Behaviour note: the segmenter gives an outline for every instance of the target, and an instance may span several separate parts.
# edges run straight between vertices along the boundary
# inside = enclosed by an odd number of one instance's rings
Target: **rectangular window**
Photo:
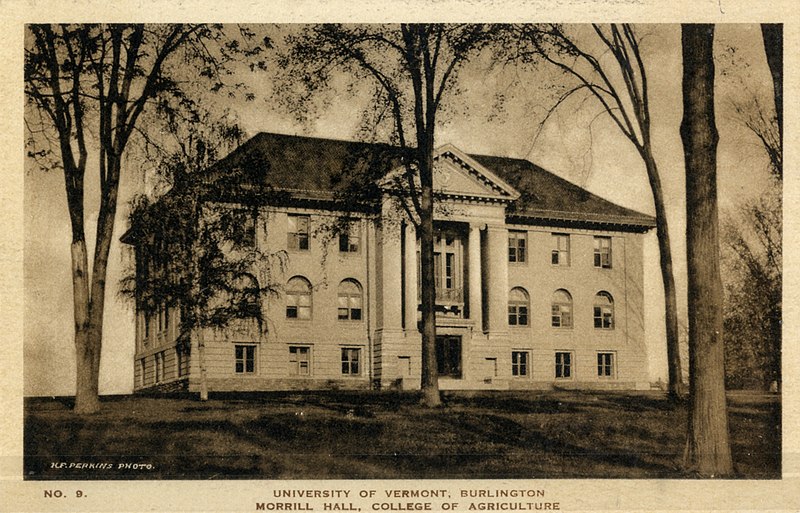
[[[571,306],[567,304],[553,304],[551,308],[552,309],[551,316],[551,323],[552,327],[561,328],[571,328],[572,326]]]
[[[309,216],[305,215],[288,215],[288,238],[287,245],[289,250],[300,251],[307,251],[309,248]]]
[[[527,232],[519,231],[509,231],[509,263],[522,263],[526,262],[527,240]]]
[[[445,376],[460,379],[462,375],[461,340],[461,336],[436,336],[436,347],[437,369],[439,376]]]
[[[442,264],[442,254],[439,252],[434,252],[434,272],[435,290],[441,290],[442,286],[441,274]]]
[[[164,379],[164,352],[159,352],[154,355],[155,367],[155,382],[158,383],[162,382]]]
[[[614,361],[614,353],[606,352],[602,353],[597,353],[597,367],[598,377],[605,378],[612,378],[615,376]]]
[[[184,354],[181,350],[176,348],[176,368],[178,377],[183,377]]]
[[[454,268],[455,254],[449,252],[444,255],[446,256],[445,263],[445,289],[454,289]]]
[[[143,338],[146,344],[147,341],[150,337],[150,331],[151,323],[150,316],[146,311],[143,315],[144,333]]]
[[[597,305],[593,307],[594,327],[598,329],[613,329],[613,312],[610,306],[606,305]]]
[[[520,377],[524,376],[528,376],[528,367],[529,353],[526,351],[512,351],[512,376],[516,376]]]
[[[242,221],[243,221],[241,239],[238,243],[238,246],[247,248],[251,248],[255,247],[256,241],[256,215],[251,212],[245,212]]]
[[[294,375],[310,375],[310,348],[303,346],[289,346],[290,358],[290,372]]]
[[[143,358],[138,361],[139,365],[140,378],[139,382],[141,387],[144,387],[146,384],[146,360],[147,359]]]
[[[360,356],[361,350],[357,348],[342,348],[341,353],[342,374],[354,376],[360,375]]]
[[[360,293],[356,294],[354,293],[340,292],[338,296],[338,320],[351,320],[358,321],[362,320],[362,298]]]
[[[358,253],[360,250],[360,229],[358,221],[353,221],[348,223],[347,227],[339,234],[339,251],[345,253]]]
[[[572,358],[572,353],[568,352],[555,352],[555,377],[559,379],[571,378]]]
[[[528,326],[528,307],[524,304],[510,303],[508,307],[508,321],[510,326]]]
[[[599,268],[611,268],[612,264],[611,237],[594,237],[594,267]]]
[[[255,374],[255,358],[256,346],[252,345],[235,345],[235,372],[238,374]]]
[[[253,249],[256,245],[257,210],[253,209],[237,208],[233,208],[226,217],[228,226],[225,236],[230,244],[236,249]]]
[[[570,266],[570,238],[569,234],[565,234],[553,233],[552,238],[553,246],[551,260],[552,265],[563,266]]]

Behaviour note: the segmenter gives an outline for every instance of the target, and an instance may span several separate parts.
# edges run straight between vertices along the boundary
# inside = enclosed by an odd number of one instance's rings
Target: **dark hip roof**
[[[374,187],[372,204],[376,206],[380,193],[376,182],[389,170],[401,165],[402,149],[387,144],[358,142],[269,133],[258,133],[205,172],[192,176],[189,183],[199,187],[203,196],[236,201],[248,194],[264,203],[291,203],[299,201],[329,203],[338,197],[341,206],[352,208],[358,200],[348,201],[348,190],[364,189],[365,183]],[[477,162],[498,175],[522,195],[506,208],[509,223],[634,231],[646,231],[655,226],[654,218],[608,201],[524,159],[479,155],[469,155]],[[354,171],[362,176],[353,178]]]

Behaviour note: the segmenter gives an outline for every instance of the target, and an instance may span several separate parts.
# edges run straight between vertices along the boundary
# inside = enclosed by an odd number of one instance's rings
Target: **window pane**
[[[351,320],[361,320],[362,318],[362,310],[359,308],[352,308],[350,312],[350,316]]]
[[[437,290],[441,288],[441,269],[442,265],[441,260],[441,253],[434,253],[434,272],[435,286]]]

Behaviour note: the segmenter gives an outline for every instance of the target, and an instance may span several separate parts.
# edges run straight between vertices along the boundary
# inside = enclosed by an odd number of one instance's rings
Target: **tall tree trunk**
[[[101,202],[96,231],[96,242],[91,277],[91,291],[88,314],[87,336],[84,351],[85,361],[88,365],[89,375],[83,378],[86,388],[80,412],[85,413],[99,410],[99,373],[102,348],[102,338],[104,319],[104,308],[109,254],[113,236],[114,218],[116,213],[117,195],[117,188],[113,182],[104,194]],[[110,164],[115,167],[114,176],[119,176],[119,161]],[[77,396],[76,398],[76,410],[79,410]]]
[[[423,182],[420,201],[421,208],[420,217],[420,253],[421,261],[422,345],[422,395],[421,404],[428,407],[435,407],[440,405],[441,401],[438,383],[438,373],[436,352],[435,311],[435,288],[434,261],[433,198],[432,183],[426,185],[424,177],[432,172],[432,158],[430,163],[420,160],[420,175]],[[424,166],[428,171],[423,170]]]
[[[195,200],[192,207],[194,222],[194,229],[192,245],[192,306],[193,321],[191,326],[197,341],[197,351],[198,365],[200,372],[199,397],[200,401],[208,401],[207,370],[205,352],[205,342],[204,319],[206,314],[200,306],[201,288],[200,277],[202,273],[199,260],[200,250],[198,246],[204,229],[202,211],[199,201]]]
[[[200,384],[199,397],[200,401],[207,401],[208,398],[207,374],[205,352],[205,335],[203,327],[197,327],[196,330],[198,363],[200,371]]]
[[[92,413],[98,411],[100,407],[98,393],[98,381],[92,379],[93,355],[89,338],[89,312],[88,261],[85,240],[81,238],[72,242],[71,248],[74,320],[75,326],[76,366],[76,381],[75,404],[74,409],[76,413]]]
[[[640,152],[645,164],[655,204],[657,237],[659,249],[660,266],[664,290],[665,308],[665,320],[668,364],[669,394],[673,399],[682,399],[685,394],[683,383],[680,349],[680,341],[678,325],[678,313],[674,275],[671,254],[671,246],[662,185],[655,160],[648,141]]]
[[[714,101],[713,25],[682,25],[683,67],[683,96],[684,112],[680,130],[684,147],[686,178],[687,250],[689,305],[690,404],[689,409],[686,460],[687,469],[708,477],[728,476],[733,472],[730,448],[724,378],[723,322],[722,308],[723,291],[720,273],[716,175],[716,155],[718,136],[715,124]]]

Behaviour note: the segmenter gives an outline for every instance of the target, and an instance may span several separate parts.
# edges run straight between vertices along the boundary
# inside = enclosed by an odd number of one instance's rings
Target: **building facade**
[[[483,390],[572,388],[601,389],[641,389],[650,387],[644,331],[643,236],[654,227],[654,219],[603,200],[525,160],[467,154],[450,145],[437,149],[434,182],[436,193],[435,237],[436,345],[440,389]],[[206,330],[204,338],[207,385],[210,391],[249,391],[348,388],[419,388],[421,373],[420,297],[419,250],[416,231],[385,182],[371,209],[347,212],[333,198],[332,185],[353,162],[353,154],[370,155],[388,148],[383,146],[262,133],[250,140],[208,173],[231,177],[244,188],[256,185],[286,192],[281,201],[266,201],[258,206],[253,225],[253,242],[263,251],[286,251],[285,269],[272,275],[281,293],[264,303],[265,330],[243,323],[226,330]],[[180,329],[178,309],[164,309],[153,315],[136,314],[135,389],[198,389],[200,372],[196,333],[189,349],[176,343]],[[253,280],[265,274],[253,269]]]

